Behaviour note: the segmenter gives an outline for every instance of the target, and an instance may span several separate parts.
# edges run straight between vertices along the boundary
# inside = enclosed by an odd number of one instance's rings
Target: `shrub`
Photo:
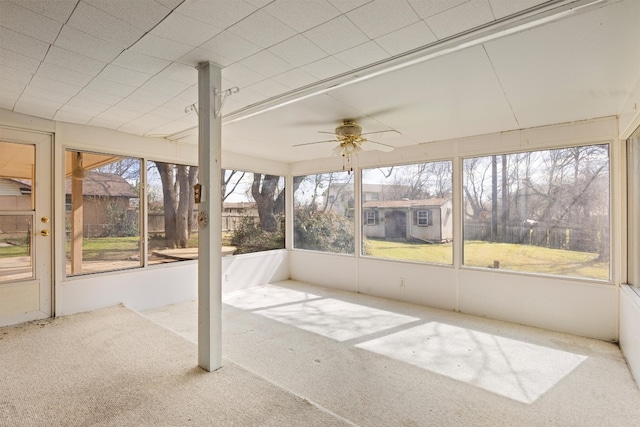
[[[318,211],[310,206],[298,208],[295,213],[294,230],[295,246],[296,248],[338,253],[354,254],[354,236],[353,221],[349,218],[330,211],[328,212]]]

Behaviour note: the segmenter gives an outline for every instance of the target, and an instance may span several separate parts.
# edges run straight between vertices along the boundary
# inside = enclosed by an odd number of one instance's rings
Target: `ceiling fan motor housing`
[[[344,120],[342,124],[335,128],[336,135],[344,137],[356,137],[360,136],[362,129],[359,125],[356,124],[354,120]]]

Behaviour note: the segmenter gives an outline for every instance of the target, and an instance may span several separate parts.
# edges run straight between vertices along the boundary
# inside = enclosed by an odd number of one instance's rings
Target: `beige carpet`
[[[360,426],[594,426],[640,427],[640,393],[616,344],[445,311],[286,281],[228,294],[223,299],[223,353],[227,359],[288,390]],[[192,302],[146,311],[145,315],[195,341],[197,320],[196,303]]]
[[[196,345],[132,311],[122,307],[114,307],[87,313],[0,329],[0,426],[270,426],[341,426],[350,424],[226,360],[222,369],[209,374],[197,368]]]

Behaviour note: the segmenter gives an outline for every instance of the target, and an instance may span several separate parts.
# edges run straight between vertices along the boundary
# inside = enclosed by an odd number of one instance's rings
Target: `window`
[[[335,172],[320,174],[294,177],[294,248],[346,254],[354,254],[354,224],[353,220],[354,198],[354,191],[353,176],[347,172]]]
[[[66,275],[76,275],[139,267],[143,266],[141,257],[142,249],[140,228],[140,206],[141,188],[140,181],[141,159],[67,150],[65,154],[65,202],[69,202],[70,208],[66,213],[65,225],[66,233]]]
[[[147,161],[147,221],[148,247],[147,260],[149,265],[197,259],[198,255],[198,237],[197,222],[198,206],[195,202],[193,188],[197,181],[197,174],[198,168],[194,166],[153,161]]]
[[[365,212],[365,225],[376,225],[377,221],[377,212],[373,210],[369,210]]]
[[[452,201],[452,161],[440,161],[390,166],[382,168],[364,169],[362,173],[362,193],[364,218],[362,230],[363,239],[362,254],[374,257],[445,264],[452,264],[453,260],[452,242],[453,234]],[[374,222],[369,216],[369,212],[376,213]]]
[[[230,254],[243,254],[285,248],[285,182],[284,177],[275,175],[256,173],[234,170],[222,170],[222,231],[223,253]]]
[[[431,212],[432,211],[426,210],[418,210],[417,213],[417,225],[422,226],[427,226],[432,225]]]
[[[499,268],[509,270],[609,280],[609,154],[607,145],[591,145],[550,150],[488,156],[463,159],[463,199],[464,236],[463,259],[466,266]]]

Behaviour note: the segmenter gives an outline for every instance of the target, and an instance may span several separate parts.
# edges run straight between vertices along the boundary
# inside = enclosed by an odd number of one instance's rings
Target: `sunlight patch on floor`
[[[388,329],[415,321],[420,319],[408,316],[333,299],[319,299],[305,302],[287,305],[261,310],[254,312],[268,318],[340,341],[345,341]]]
[[[453,379],[467,383],[508,398],[525,403],[532,403],[554,386],[585,360],[585,356],[437,322],[432,322],[355,345],[357,347],[398,360]]]
[[[224,303],[237,308],[245,310],[249,310],[264,309],[264,308],[321,298],[323,296],[272,285],[264,285],[234,292],[224,295],[222,299]]]

